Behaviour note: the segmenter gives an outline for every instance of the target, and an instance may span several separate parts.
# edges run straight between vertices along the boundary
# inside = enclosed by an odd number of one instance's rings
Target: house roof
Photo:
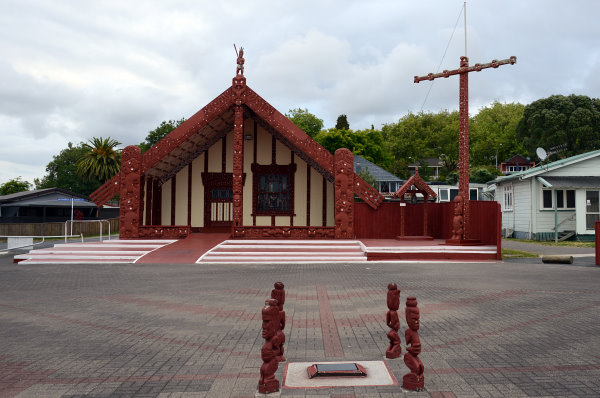
[[[59,188],[47,188],[45,189],[41,189],[28,191],[24,191],[2,196],[0,196],[0,206],[46,206],[44,207],[55,206],[62,207],[71,205],[70,201],[58,200],[59,199],[69,199],[74,198],[79,199],[73,203],[73,207],[95,207],[95,204],[92,203],[89,197]]]
[[[510,165],[524,165],[532,163],[532,161],[520,155],[515,155],[501,164]]]
[[[600,188],[600,176],[561,176],[559,177],[544,177],[544,180],[551,184],[553,188]]]
[[[524,171],[515,173],[507,176],[503,176],[489,182],[488,185],[506,182],[518,179],[521,180],[534,177],[564,167],[583,161],[600,156],[600,150],[597,150],[588,152],[552,162],[528,169]]]
[[[359,173],[365,169],[374,177],[376,181],[391,181],[402,182],[403,180],[392,174],[380,167],[359,155],[354,155],[354,172]]]
[[[246,85],[246,77],[238,74],[233,79],[231,86],[143,154],[141,172],[146,176],[158,178],[162,183],[167,181],[228,133],[233,130],[234,120],[234,110],[236,106],[243,106],[244,117],[252,119],[274,136],[328,180],[333,182],[334,176],[333,155],[324,148]],[[354,192],[372,207],[376,208],[383,200],[383,196],[361,178],[355,174]],[[89,196],[99,207],[119,192],[120,172]]]

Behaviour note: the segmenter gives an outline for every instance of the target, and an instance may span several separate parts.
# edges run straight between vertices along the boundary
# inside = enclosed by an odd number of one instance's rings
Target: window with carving
[[[294,178],[295,164],[283,166],[275,165],[262,166],[254,164],[253,169],[254,182],[253,209],[254,215],[293,215],[294,209]]]

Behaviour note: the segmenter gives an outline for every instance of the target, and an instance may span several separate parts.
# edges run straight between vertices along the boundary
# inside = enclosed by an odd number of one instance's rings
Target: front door
[[[208,191],[208,200],[205,206],[205,220],[208,220],[206,227],[231,227],[232,223],[233,197],[232,190],[232,186],[213,186]]]
[[[202,177],[204,188],[204,228],[225,227],[232,227],[233,202],[232,185],[233,180],[232,173],[218,173],[204,172]]]

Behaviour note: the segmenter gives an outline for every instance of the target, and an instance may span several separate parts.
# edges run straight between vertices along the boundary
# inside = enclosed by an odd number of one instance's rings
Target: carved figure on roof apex
[[[243,75],[244,71],[244,64],[245,60],[243,56],[244,54],[244,50],[241,46],[238,54],[237,59],[236,75],[238,74]]]

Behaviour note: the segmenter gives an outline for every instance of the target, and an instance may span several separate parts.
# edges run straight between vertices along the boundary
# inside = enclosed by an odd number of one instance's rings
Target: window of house
[[[598,191],[586,191],[586,229],[591,230],[595,229],[595,222],[600,220],[600,208],[599,204],[600,192]]]
[[[469,200],[478,200],[478,189],[476,188],[470,188],[470,195]]]
[[[295,164],[281,166],[277,165],[262,165],[252,164],[253,176],[253,211],[254,215],[268,215],[272,216],[281,215],[293,215],[294,207],[294,180]]]
[[[448,202],[449,200],[449,189],[440,189],[439,192],[439,201],[442,202]]]
[[[548,189],[543,189],[542,192],[542,209],[554,209],[555,205],[557,209],[575,209],[575,190],[564,190],[560,189],[556,190]]]
[[[553,209],[553,191],[549,189],[546,189],[542,191],[542,208],[545,209]]]
[[[386,181],[381,181],[380,184],[380,192],[383,193],[389,193],[390,191],[389,183]]]
[[[513,187],[512,185],[508,185],[503,187],[504,201],[504,210],[507,211],[512,211],[513,209]]]

